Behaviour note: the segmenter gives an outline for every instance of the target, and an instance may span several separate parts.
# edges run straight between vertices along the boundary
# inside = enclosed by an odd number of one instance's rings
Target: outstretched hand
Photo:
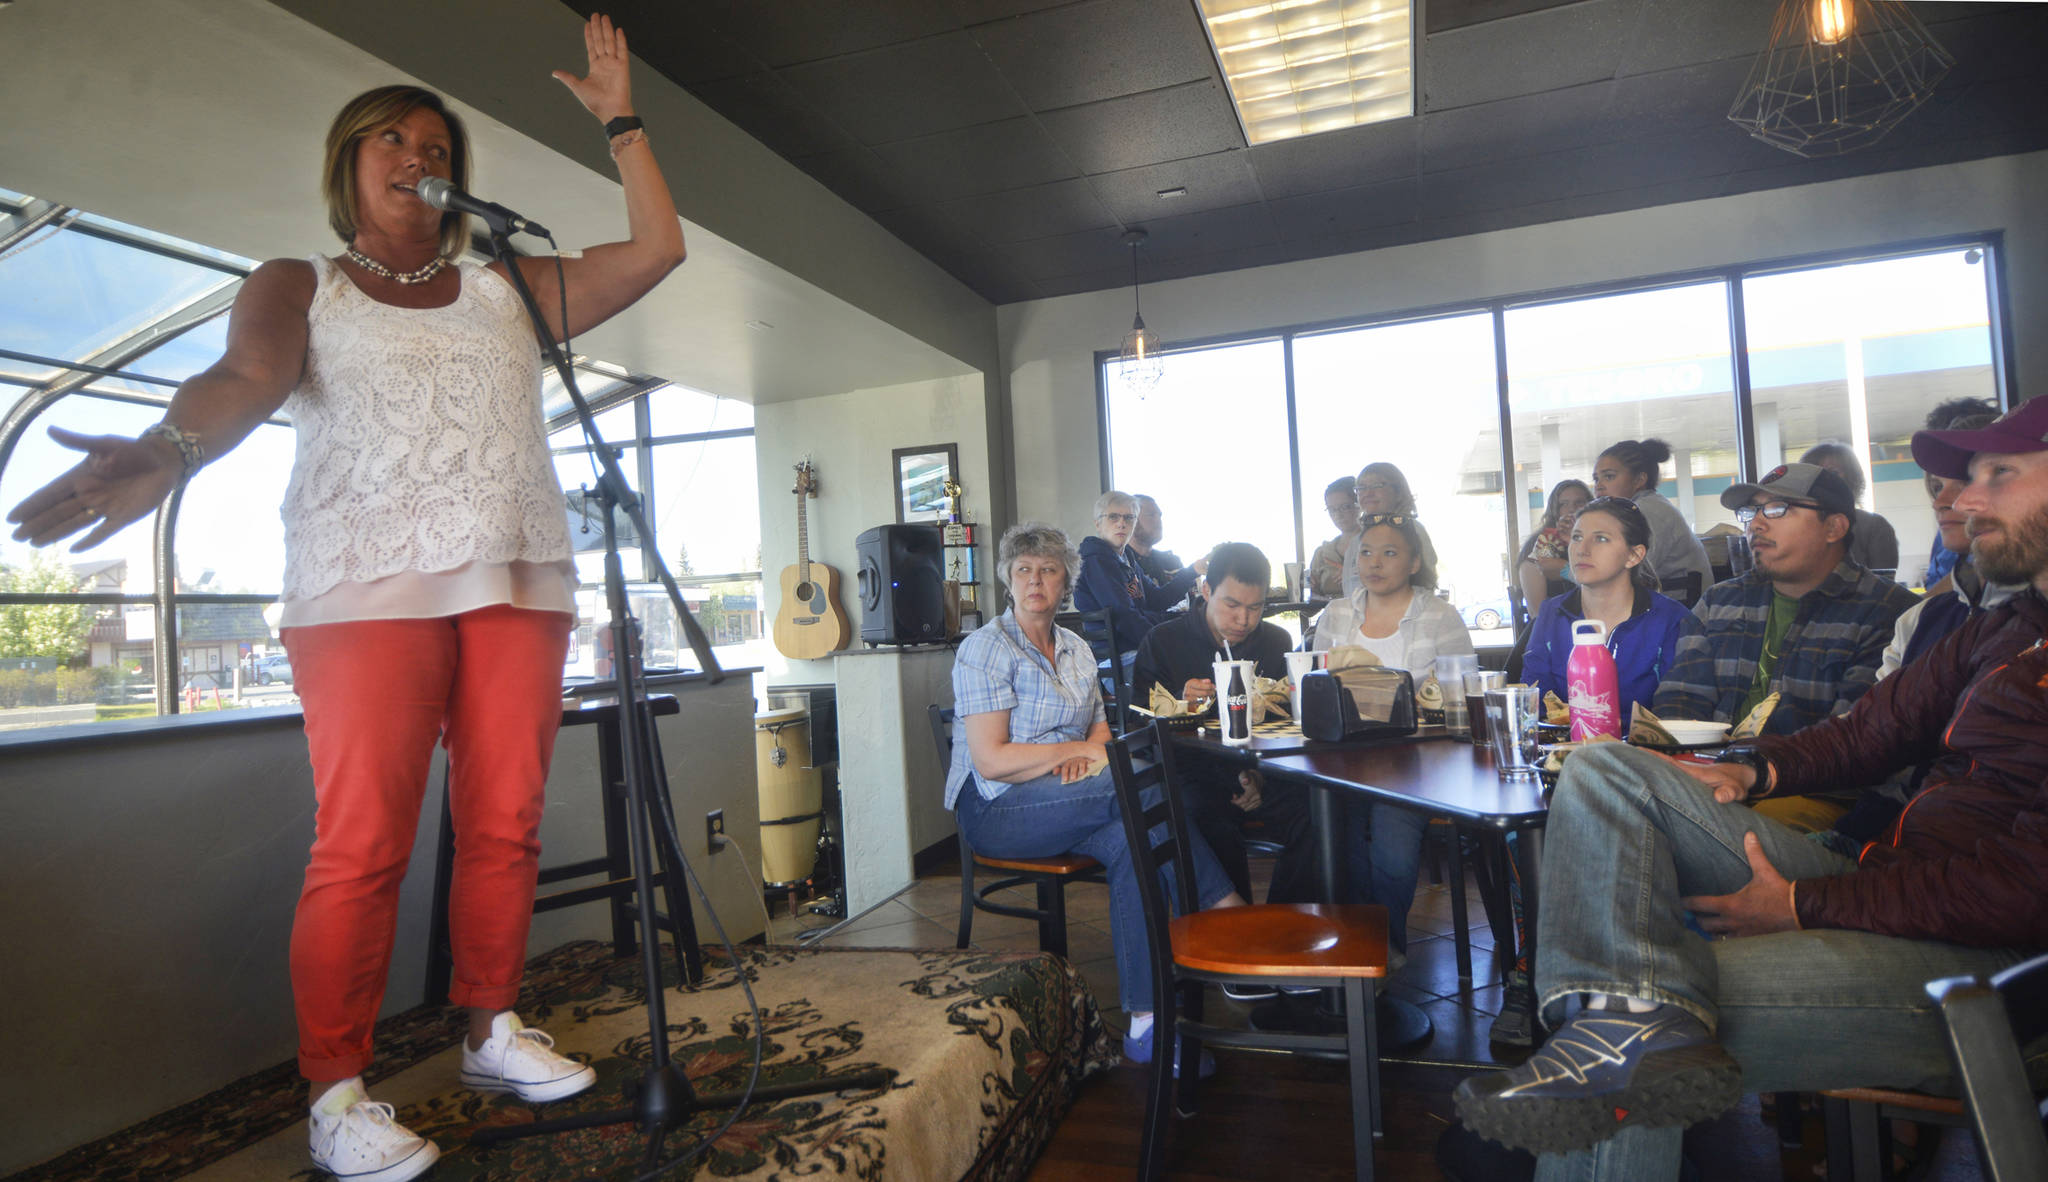
[[[1798,929],[1790,882],[1781,875],[1763,852],[1759,839],[1753,831],[1744,834],[1744,848],[1752,873],[1751,881],[1735,893],[1719,896],[1694,896],[1683,899],[1684,906],[1696,913],[1703,929],[1718,936],[1751,936]]]
[[[70,548],[73,552],[90,549],[157,508],[176,485],[183,470],[181,459],[152,441],[114,435],[90,436],[51,426],[48,433],[58,444],[87,453],[84,460],[19,503],[7,514],[7,521],[18,526],[12,538],[40,547],[92,526],[89,533]]]
[[[580,78],[565,70],[552,71],[552,77],[564,84],[586,108],[602,121],[633,113],[630,90],[629,59],[624,30],[615,27],[608,16],[599,13],[592,15],[584,28],[588,65],[587,74]]]

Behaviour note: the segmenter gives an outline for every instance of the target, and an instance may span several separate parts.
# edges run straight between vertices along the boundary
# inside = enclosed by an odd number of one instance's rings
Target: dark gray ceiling
[[[1775,0],[1423,0],[1419,117],[1248,148],[1191,0],[612,0],[565,0],[579,12],[604,7],[627,29],[636,54],[992,301],[1000,303],[1119,286],[1131,279],[1125,227],[1147,228],[1141,273],[1149,281],[1356,251],[1674,202],[2048,147],[2048,5],[2037,3],[1917,3],[1911,7],[1958,62],[1927,105],[1875,147],[1838,159],[1808,161],[1750,139],[1724,117],[1770,27]]]

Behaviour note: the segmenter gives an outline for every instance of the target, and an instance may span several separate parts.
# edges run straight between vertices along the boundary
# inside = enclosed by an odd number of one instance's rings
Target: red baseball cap
[[[1921,430],[1912,435],[1911,448],[1914,461],[1927,473],[1948,479],[1968,479],[1968,465],[1976,453],[2022,454],[2048,450],[2048,397],[2037,397],[2023,403],[1984,427],[1965,430]]]

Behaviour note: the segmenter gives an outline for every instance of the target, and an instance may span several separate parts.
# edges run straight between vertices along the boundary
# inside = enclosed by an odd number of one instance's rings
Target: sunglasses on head
[[[1385,513],[1383,514],[1369,514],[1361,518],[1361,524],[1367,528],[1381,525],[1402,526],[1410,523],[1412,519],[1409,515],[1396,513]]]

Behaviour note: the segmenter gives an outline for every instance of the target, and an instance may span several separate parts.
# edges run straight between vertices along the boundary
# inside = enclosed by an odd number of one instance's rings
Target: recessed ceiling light
[[[745,322],[745,326],[752,330],[765,332],[772,330],[774,326],[770,323],[762,320],[750,320]]]
[[[1161,199],[1167,200],[1183,198],[1188,195],[1188,189],[1184,186],[1177,186],[1156,191],[1156,196]]]
[[[1249,145],[1414,115],[1414,15],[1410,0],[1196,0]]]

